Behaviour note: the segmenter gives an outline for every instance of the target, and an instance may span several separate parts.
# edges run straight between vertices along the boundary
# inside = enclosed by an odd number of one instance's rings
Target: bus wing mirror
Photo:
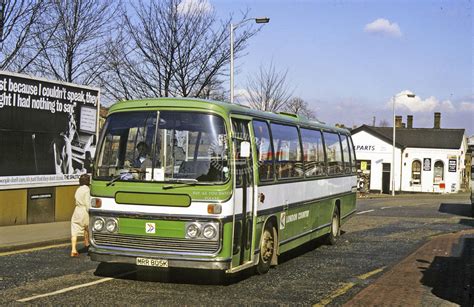
[[[246,141],[242,141],[240,144],[240,157],[243,158],[249,158],[250,156],[250,142]]]

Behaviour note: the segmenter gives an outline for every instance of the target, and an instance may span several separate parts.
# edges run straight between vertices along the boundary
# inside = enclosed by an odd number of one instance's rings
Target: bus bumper
[[[211,259],[189,258],[182,258],[184,257],[174,258],[169,256],[161,257],[154,255],[122,251],[118,252],[115,251],[98,249],[91,246],[89,250],[89,255],[92,261],[112,263],[121,263],[136,264],[138,257],[161,260],[168,260],[168,267],[201,269],[220,270],[226,270],[230,268],[231,258],[225,259]]]

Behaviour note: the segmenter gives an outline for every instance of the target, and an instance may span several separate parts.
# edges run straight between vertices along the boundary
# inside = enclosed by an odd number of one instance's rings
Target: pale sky
[[[249,17],[267,16],[271,19],[257,35],[249,41],[245,56],[237,60],[238,72],[235,78],[236,91],[244,89],[249,75],[255,73],[261,64],[268,65],[272,60],[278,71],[288,70],[289,87],[295,88],[294,95],[299,96],[308,102],[316,112],[318,119],[331,124],[343,123],[349,126],[372,123],[374,115],[378,125],[382,119],[392,124],[392,97],[405,91],[417,94],[414,99],[400,98],[396,100],[397,115],[403,115],[404,123],[408,114],[414,115],[414,127],[429,128],[433,126],[433,112],[442,112],[441,128],[465,128],[468,135],[474,135],[473,18],[473,4],[470,0],[430,1],[423,0],[413,1],[358,1],[262,0],[258,1],[240,0],[208,0],[209,6],[219,17],[238,16],[241,11],[250,10]]]

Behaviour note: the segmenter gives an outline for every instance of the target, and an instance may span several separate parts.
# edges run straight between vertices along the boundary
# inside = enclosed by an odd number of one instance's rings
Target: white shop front
[[[417,128],[409,128],[401,127],[396,129],[395,159],[393,172],[394,174],[395,192],[415,192],[454,193],[460,190],[464,174],[465,158],[467,147],[463,129]],[[368,191],[378,193],[391,193],[391,166],[393,158],[392,145],[393,127],[375,127],[363,125],[353,130],[352,135],[362,184]]]

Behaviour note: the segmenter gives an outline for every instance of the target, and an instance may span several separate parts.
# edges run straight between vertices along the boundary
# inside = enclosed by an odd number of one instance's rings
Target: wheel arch
[[[278,220],[276,216],[274,215],[269,215],[265,220],[261,229],[260,236],[258,244],[260,251],[260,247],[261,241],[263,237],[263,233],[267,225],[272,225],[275,232],[274,235],[276,243],[275,245],[274,243],[274,251],[273,256],[271,261],[271,265],[277,265],[278,263],[279,247],[279,233]],[[257,262],[258,264],[258,259]]]

